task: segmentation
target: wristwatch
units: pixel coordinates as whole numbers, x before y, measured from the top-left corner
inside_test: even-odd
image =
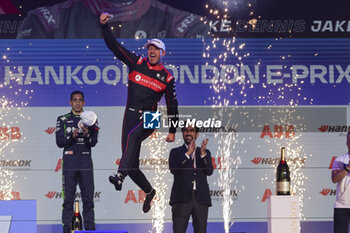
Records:
[[[344,163],[343,167],[345,171],[349,172],[349,168],[348,170],[347,167],[349,165],[345,164]]]

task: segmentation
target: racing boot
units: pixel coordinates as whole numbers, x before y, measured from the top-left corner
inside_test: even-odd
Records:
[[[151,203],[153,199],[156,194],[156,190],[152,188],[152,190],[148,193],[146,195],[145,200],[143,206],[143,212],[146,213],[151,209]]]
[[[118,172],[117,175],[113,176],[109,176],[109,181],[114,185],[116,190],[119,191],[122,189],[122,185],[124,178],[125,178],[123,174]]]

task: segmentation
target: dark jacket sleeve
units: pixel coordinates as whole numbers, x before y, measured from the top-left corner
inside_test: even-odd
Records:
[[[205,24],[198,18],[194,24],[186,30],[186,32],[184,36],[186,38],[207,38],[211,37],[210,30],[209,26]]]
[[[91,147],[93,147],[97,144],[98,140],[98,137],[99,129],[97,121],[96,123],[88,128],[89,130],[89,132],[88,137],[85,138],[86,144]]]
[[[168,84],[168,85],[165,91],[165,96],[167,108],[167,113],[170,119],[174,122],[178,121],[178,102],[176,97],[175,84],[175,80],[173,77]],[[171,126],[169,129],[169,133],[174,133],[176,132],[176,128],[175,128],[172,123]]]
[[[107,46],[113,53],[117,58],[129,67],[135,64],[139,58],[136,54],[132,53],[119,43],[115,38],[108,24],[103,24],[105,25],[101,25],[102,30],[104,39]]]
[[[206,156],[200,159],[200,165],[203,170],[204,173],[208,176],[212,175],[214,170],[213,167],[212,162],[211,155],[210,151],[206,149]]]
[[[56,138],[56,143],[59,148],[68,147],[66,146],[72,145],[75,141],[76,140],[72,137],[72,133],[68,134],[67,135],[65,121],[63,121],[61,117],[58,117],[56,125],[56,130],[55,134]]]
[[[191,159],[188,159],[185,154],[185,152],[181,153],[183,152],[178,148],[175,148],[170,151],[169,160],[169,168],[171,173],[175,175],[176,174],[182,172],[182,170],[186,168],[191,167]]]
[[[204,23],[200,16],[184,11],[176,9],[172,9],[174,15],[171,28],[171,33],[173,37],[184,38],[204,38],[211,37],[209,25]]]
[[[34,13],[29,12],[27,16],[23,21],[21,25],[16,38],[19,39],[51,39],[52,37],[52,32],[46,30],[43,24]]]

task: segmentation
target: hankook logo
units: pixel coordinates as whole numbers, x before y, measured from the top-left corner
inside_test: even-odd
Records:
[[[54,133],[56,129],[56,127],[49,127],[45,130],[44,130],[46,133],[50,135]]]
[[[260,157],[255,157],[251,162],[257,165],[260,164],[279,164],[280,160],[280,158],[272,158],[264,157],[266,158]],[[288,158],[287,161],[287,163],[292,164],[300,164],[304,165],[306,161],[306,158]]]
[[[158,158],[160,159],[148,158],[146,159],[140,159],[140,166],[156,166],[154,165],[161,166],[168,166],[168,159]],[[120,164],[120,159],[119,159],[115,161],[115,164],[119,166]]]
[[[212,199],[213,200],[214,200],[218,201],[222,199],[224,195],[224,190],[210,190],[210,195]],[[239,191],[237,190],[229,190],[229,196],[235,198],[233,199],[238,199],[238,195]]]
[[[46,196],[46,197],[50,199],[62,199],[63,197],[63,193],[61,192],[54,191],[50,191],[44,195]],[[95,192],[94,197],[94,199],[98,199],[102,198],[99,196],[101,196],[101,192]],[[75,194],[75,198],[81,198],[81,192],[76,192]]]
[[[337,125],[333,126],[327,125],[322,125],[317,129],[320,131],[324,133],[325,132],[348,132],[350,130],[350,126],[342,125]]]
[[[324,196],[335,196],[336,194],[336,189],[329,189],[325,188],[319,193],[322,194]]]

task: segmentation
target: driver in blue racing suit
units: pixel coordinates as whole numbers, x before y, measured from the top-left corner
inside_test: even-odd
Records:
[[[95,230],[94,213],[94,204],[93,200],[94,194],[93,165],[91,155],[91,147],[94,147],[98,141],[98,129],[97,122],[93,125],[89,127],[78,125],[81,120],[80,115],[83,111],[83,106],[85,105],[84,94],[78,90],[71,93],[70,104],[73,107],[70,113],[58,117],[56,127],[56,143],[59,148],[64,148],[63,153],[62,168],[63,166],[62,185],[64,199],[62,212],[63,232],[66,233],[71,233],[71,222],[73,215],[73,205],[75,200],[77,183],[79,184],[83,205],[83,212],[84,226],[86,230]]]

